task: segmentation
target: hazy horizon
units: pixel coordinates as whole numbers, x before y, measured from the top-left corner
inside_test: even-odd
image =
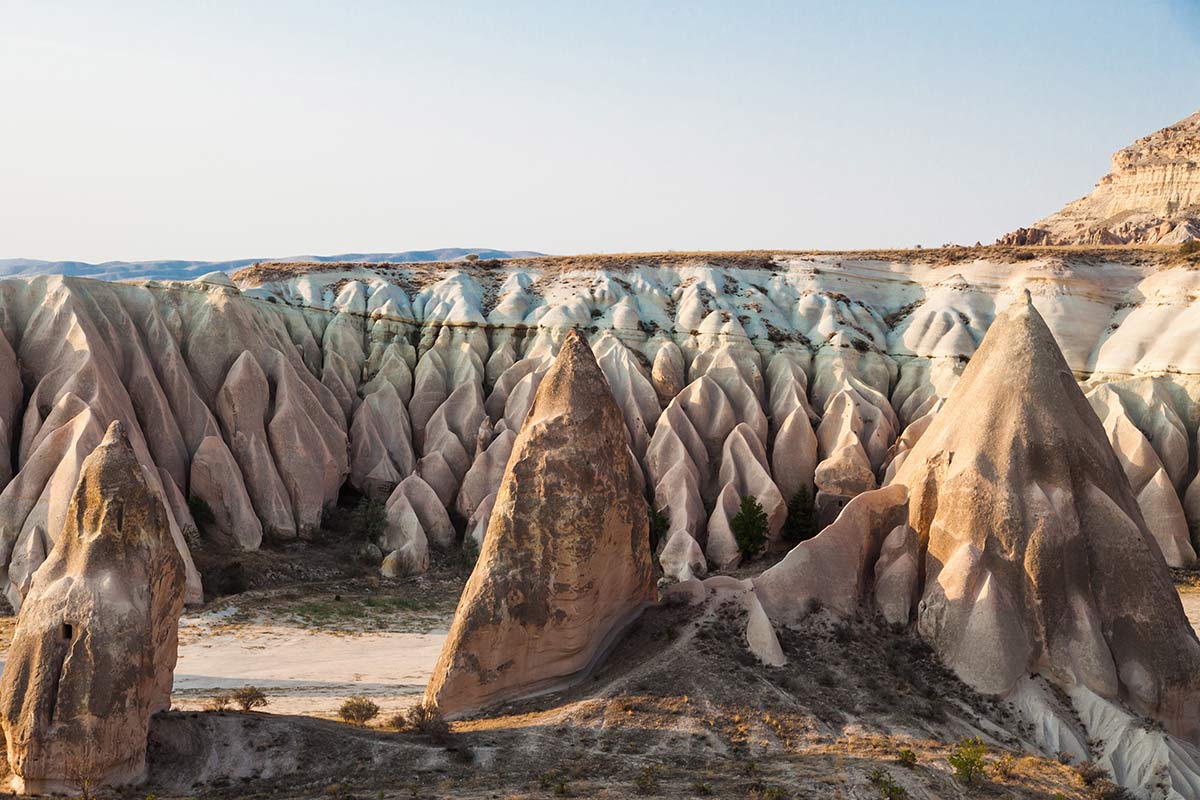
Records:
[[[1200,108],[1200,1],[1162,0],[1148,3],[924,3],[914,7],[869,2],[831,9],[815,3],[687,4],[415,4],[361,3],[336,9],[305,3],[217,4],[169,12],[146,3],[101,9],[78,3],[0,3],[0,92],[7,118],[0,135],[0,258],[85,261],[208,260],[473,246],[561,253],[676,250],[843,249],[988,242],[1085,194],[1107,170],[1111,152]]]

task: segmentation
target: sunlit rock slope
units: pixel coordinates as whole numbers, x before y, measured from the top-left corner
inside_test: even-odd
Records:
[[[771,537],[779,538],[789,499],[808,490],[827,521],[850,499],[893,475],[938,410],[997,313],[1028,288],[1116,449],[1148,525],[1176,566],[1194,561],[1190,531],[1200,519],[1195,440],[1200,398],[1200,274],[1194,264],[1147,251],[1057,252],[986,248],[947,253],[813,254],[673,254],[519,259],[458,265],[259,265],[228,277],[218,273],[189,282],[118,284],[54,276],[0,281],[0,554],[7,596],[18,605],[59,530],[82,462],[114,418],[123,421],[149,481],[174,511],[177,541],[241,550],[307,535],[348,486],[386,506],[383,572],[395,575],[424,569],[430,549],[481,541],[518,430],[567,328],[584,332],[618,402],[650,501],[668,520],[656,555],[669,576],[684,578],[735,566],[739,557],[729,526],[743,496],[754,495],[767,513]],[[190,599],[200,598],[200,580],[188,560]]]

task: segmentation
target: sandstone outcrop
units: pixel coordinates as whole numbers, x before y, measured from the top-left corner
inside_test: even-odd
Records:
[[[17,793],[71,792],[139,782],[144,776],[149,716],[169,707],[177,647],[177,625],[184,601],[185,568],[170,531],[170,514],[148,481],[120,422],[113,422],[98,447],[83,461],[64,527],[33,580],[20,613],[0,684],[0,716]]]
[[[1021,228],[1001,238],[998,243],[1021,245],[1172,244],[1200,240],[1200,111],[1185,119],[1141,139],[1113,155],[1110,172],[1101,179],[1093,192],[1027,228]]]
[[[646,507],[623,416],[587,343],[574,331],[565,340],[552,366],[542,379],[503,476],[479,559],[466,587],[426,694],[426,701],[448,715],[462,714],[497,702],[563,685],[585,675],[612,641],[654,596]]]

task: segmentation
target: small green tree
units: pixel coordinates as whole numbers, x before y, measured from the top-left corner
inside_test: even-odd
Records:
[[[787,514],[782,531],[783,538],[788,542],[796,543],[813,538],[818,532],[814,511],[813,499],[810,491],[807,486],[802,485],[789,501]]]
[[[768,522],[766,514],[758,500],[752,494],[742,498],[738,512],[729,523],[743,559],[750,560],[762,550],[767,540]]]
[[[948,763],[954,770],[956,779],[961,783],[968,786],[976,784],[984,775],[985,765],[984,757],[987,751],[986,745],[977,737],[962,739],[954,748],[948,758]]]
[[[656,550],[658,545],[669,531],[669,518],[662,510],[651,508],[650,512],[649,529],[651,551]]]
[[[351,520],[353,529],[358,537],[366,541],[376,541],[383,532],[387,525],[386,506],[368,497],[362,497],[352,513]]]

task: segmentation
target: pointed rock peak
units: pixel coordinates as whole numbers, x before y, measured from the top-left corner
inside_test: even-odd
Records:
[[[123,422],[119,420],[113,420],[108,427],[100,445],[122,445],[132,451],[128,438],[127,432]]]
[[[168,510],[148,482],[121,423],[112,422],[101,443],[85,458],[63,527],[45,561],[37,571],[19,615],[0,683],[0,726],[7,742],[8,760],[18,794],[77,793],[79,775],[87,775],[97,788],[141,782],[144,777],[149,716],[169,707],[177,640],[177,625],[185,593],[185,565],[170,535]]]
[[[606,380],[585,338],[579,331],[572,329],[566,336],[551,366],[542,379],[529,414],[529,421],[573,409],[581,409],[607,403],[616,406]]]
[[[515,441],[501,481],[476,566],[466,586],[426,693],[426,701],[448,715],[460,715],[499,702],[561,687],[585,676],[654,594],[647,512],[641,477],[629,448],[623,417],[583,336],[572,330],[537,390],[533,406]]]
[[[924,587],[917,617],[918,629],[967,683],[986,693],[1004,695],[1034,671],[1063,687],[1082,685],[1103,698],[1121,700],[1187,738],[1200,737],[1200,644],[1187,621],[1159,546],[1148,529],[1130,485],[1102,427],[1028,293],[1022,293],[997,317],[946,403],[892,479],[909,488],[909,523],[925,546]]]
[[[170,538],[166,513],[161,500],[148,483],[121,420],[111,422],[101,442],[82,463],[79,480],[72,498],[68,522],[63,535],[77,534],[86,538],[159,535],[166,530],[166,539]]]

